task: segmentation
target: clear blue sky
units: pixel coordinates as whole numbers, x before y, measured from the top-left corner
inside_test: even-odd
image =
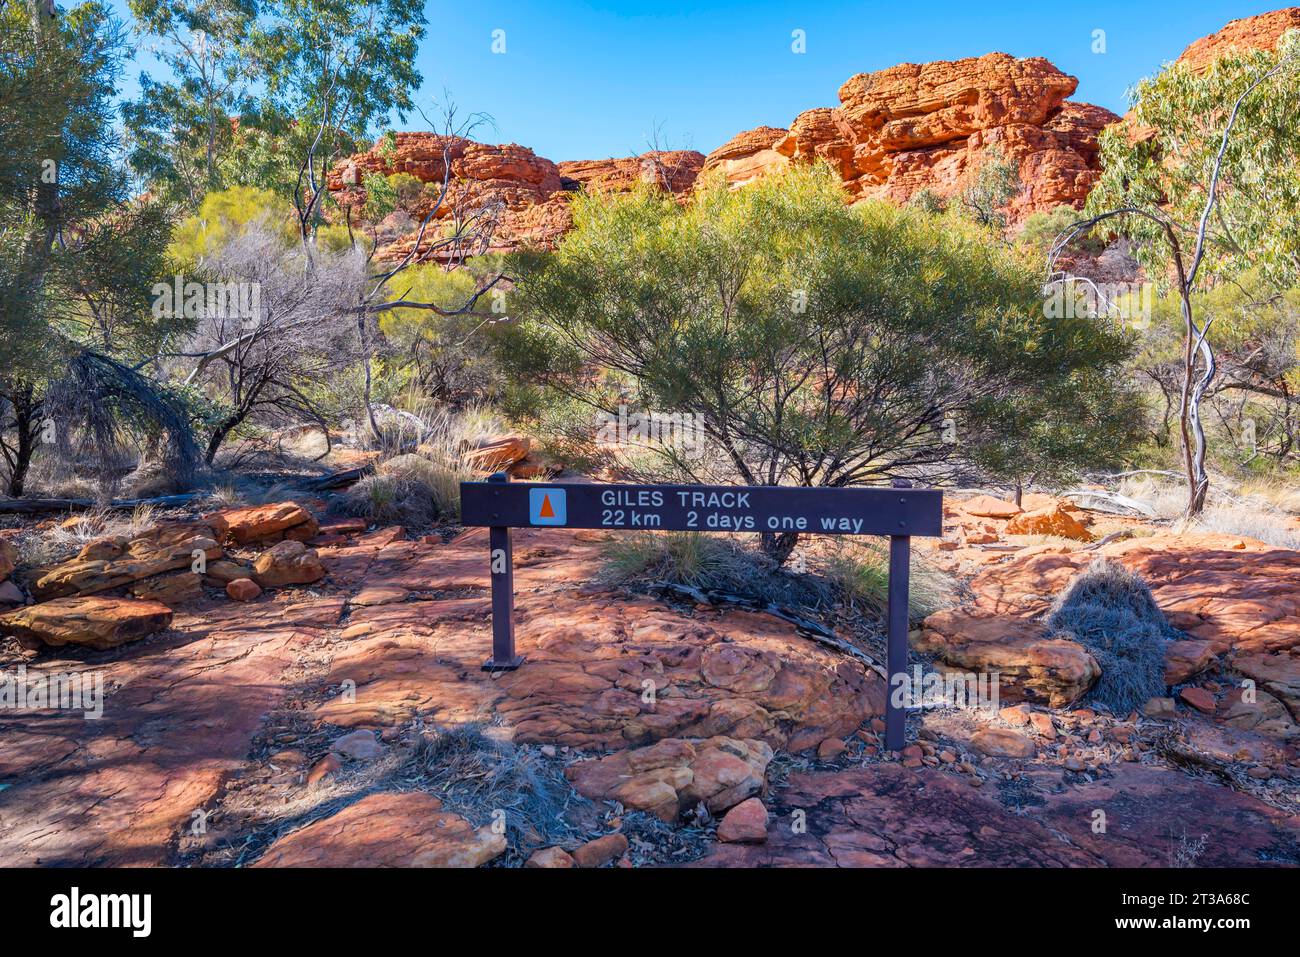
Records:
[[[642,151],[657,124],[671,146],[709,151],[740,131],[760,125],[786,126],[802,109],[837,105],[837,89],[850,75],[899,63],[958,58],[999,50],[1018,56],[1043,56],[1081,81],[1075,98],[1124,112],[1128,87],[1178,55],[1190,41],[1218,30],[1229,20],[1283,7],[1286,3],[1239,0],[1090,0],[1086,3],[981,0],[877,0],[873,2],[645,2],[641,0],[496,2],[459,0],[427,5],[428,32],[417,62],[425,81],[422,104],[448,90],[463,110],[489,113],[497,125],[478,139],[520,143],[553,160],[614,157]],[[791,52],[792,30],[805,31],[806,53]],[[1094,30],[1105,30],[1106,53],[1092,53]],[[504,30],[505,54],[491,52],[495,30]],[[418,115],[396,128],[422,129]],[[128,67],[132,90],[139,65]],[[124,15],[124,0],[111,0]]]

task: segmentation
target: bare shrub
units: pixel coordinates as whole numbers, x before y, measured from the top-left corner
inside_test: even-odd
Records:
[[[1101,676],[1087,697],[1121,715],[1141,707],[1149,698],[1163,695],[1166,687],[1163,677],[1166,641],[1181,637],[1161,612],[1144,580],[1117,563],[1099,557],[1085,572],[1074,577],[1053,605],[1046,622],[1053,634],[1080,642],[1093,655],[1101,669]]]
[[[1170,868],[1194,868],[1206,848],[1208,840],[1208,834],[1203,834],[1194,840],[1189,840],[1185,830],[1177,843],[1171,847],[1170,856]]]
[[[19,537],[19,564],[23,567],[37,567],[56,563],[70,558],[89,542],[104,538],[117,537],[129,540],[139,536],[157,524],[157,511],[150,505],[139,505],[133,511],[97,507],[78,514],[75,522],[42,531],[34,529],[28,534]]]
[[[136,505],[129,513],[123,509],[95,508],[79,515],[79,521],[67,528],[60,527],[52,533],[57,541],[62,537],[71,543],[80,545],[104,537],[122,537],[133,539],[154,527],[158,522],[157,511],[151,504]]]
[[[367,286],[365,255],[358,249],[332,250],[307,246],[286,246],[283,234],[266,221],[252,223],[201,264],[206,276],[225,283],[248,283],[258,291],[258,307],[252,317],[227,309],[205,310],[182,356],[194,360],[185,384],[204,383],[221,405],[206,442],[205,458],[210,465],[228,437],[247,422],[279,427],[313,421],[324,430],[326,423],[316,400],[300,384],[331,381],[341,367],[360,361],[366,332],[363,322],[374,322],[359,311]]]
[[[469,724],[425,733],[421,736],[410,765],[421,786],[433,792],[447,805],[479,825],[491,823],[495,815],[505,811],[506,836],[511,849],[523,857],[530,847],[562,845],[576,846],[583,836],[566,818],[571,810],[592,808],[591,802],[577,794],[563,776],[561,764],[544,761],[534,750],[489,736],[482,724]]]

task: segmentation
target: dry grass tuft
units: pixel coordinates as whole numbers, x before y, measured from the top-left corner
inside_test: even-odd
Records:
[[[888,601],[888,547],[874,540],[850,541],[838,539],[827,557],[823,573],[833,584],[845,603],[858,612],[881,618],[886,614]],[[952,576],[932,566],[913,551],[910,564],[909,614],[912,619],[920,619],[955,604],[957,599],[957,583]]]
[[[1056,601],[1045,622],[1053,633],[1075,640],[1087,648],[1101,667],[1101,677],[1088,695],[1090,700],[1103,705],[1118,715],[1140,708],[1149,698],[1163,695],[1166,687],[1164,680],[1165,649],[1167,641],[1181,637],[1169,624],[1144,580],[1117,563],[1100,557],[1086,570],[1073,578]]]

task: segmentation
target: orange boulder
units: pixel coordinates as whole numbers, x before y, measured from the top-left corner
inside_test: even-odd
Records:
[[[1005,535],[1047,535],[1083,541],[1092,541],[1092,536],[1080,521],[1073,515],[1058,505],[1016,515],[1007,524],[1004,530]]]
[[[59,599],[23,608],[0,617],[0,634],[11,634],[27,647],[77,645],[98,649],[107,649],[154,634],[171,626],[173,611],[159,602],[92,596],[82,596]]]

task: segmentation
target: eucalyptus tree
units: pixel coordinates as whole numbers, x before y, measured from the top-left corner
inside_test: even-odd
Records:
[[[1215,315],[1197,315],[1197,294],[1253,269],[1281,289],[1295,284],[1300,271],[1300,177],[1294,161],[1300,146],[1300,34],[1292,30],[1273,51],[1232,52],[1201,71],[1177,62],[1136,86],[1129,121],[1109,128],[1100,135],[1102,174],[1082,218],[1060,236],[1049,257],[1051,271],[1057,255],[1075,238],[1092,231],[1111,231],[1129,238],[1148,273],[1178,296],[1183,329],[1178,419],[1184,471],[1188,488],[1186,516],[1196,516],[1204,507],[1209,486],[1206,440],[1201,405],[1217,374],[1216,356],[1209,334]]]
[[[144,48],[158,58],[168,75],[158,79],[142,73],[140,98],[124,105],[124,118],[132,137],[131,164],[155,192],[195,209],[206,193],[223,187],[223,159],[232,148],[239,120],[250,105],[249,91],[256,75],[248,37],[258,15],[255,0],[130,0],[135,32],[144,42]]]
[[[151,286],[162,273],[169,226],[159,205],[134,200],[121,162],[114,98],[126,45],[123,29],[101,2],[87,2],[61,12],[49,5],[5,0],[0,8],[0,355],[0,449],[8,494],[22,496],[39,437],[49,439],[52,426],[61,426],[60,448],[69,449],[70,430],[79,424],[101,453],[125,432],[138,432],[161,412],[166,430],[178,430],[168,446],[177,456],[173,464],[183,473],[193,461],[183,415],[174,415],[175,405],[132,367],[134,356],[149,355],[174,321],[151,311]],[[85,387],[79,390],[59,386],[74,378]],[[62,396],[77,401],[53,403]]]

